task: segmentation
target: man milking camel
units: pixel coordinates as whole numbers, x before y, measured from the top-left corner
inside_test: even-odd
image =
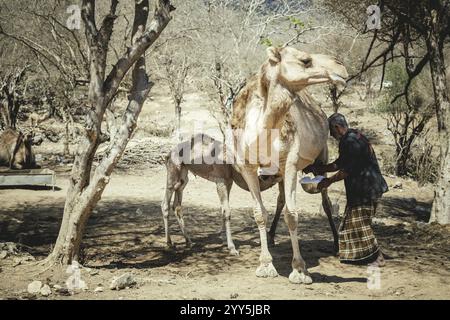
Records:
[[[324,165],[311,165],[302,170],[306,173],[312,172],[316,175],[321,175],[327,172],[338,172],[332,176],[324,179],[318,185],[319,189],[327,188],[333,183],[344,180],[345,184],[347,203],[344,215],[339,228],[339,253],[340,261],[344,263],[356,263],[360,264],[367,263],[379,266],[384,266],[384,259],[371,226],[371,219],[375,215],[379,199],[389,189],[381,173],[375,153],[369,141],[362,133],[357,130],[349,128],[345,118],[342,114],[336,113],[329,118],[330,133],[339,143],[339,158],[332,163]]]

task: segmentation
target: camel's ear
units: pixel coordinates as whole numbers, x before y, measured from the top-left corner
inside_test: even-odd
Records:
[[[270,47],[266,50],[268,58],[270,62],[270,63],[275,64],[279,63],[281,61],[281,57],[279,49],[280,48]]]

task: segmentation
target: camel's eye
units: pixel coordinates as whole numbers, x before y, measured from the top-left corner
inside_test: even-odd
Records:
[[[312,61],[312,59],[310,58],[303,58],[305,59],[301,59],[301,62],[307,67],[309,67],[311,65]]]

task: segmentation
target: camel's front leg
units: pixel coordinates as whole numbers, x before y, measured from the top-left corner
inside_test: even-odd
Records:
[[[255,201],[254,212],[254,217],[259,230],[260,236],[261,245],[260,264],[256,271],[256,276],[261,277],[274,277],[279,276],[275,268],[272,263],[272,257],[270,253],[268,248],[267,235],[266,225],[268,216],[267,211],[264,206],[262,201],[260,188],[259,185],[259,180],[257,174],[256,169],[251,168],[251,169],[242,169],[242,175],[246,182],[248,186],[253,199]]]
[[[221,210],[223,222],[226,231],[227,245],[231,255],[239,256],[239,252],[236,249],[232,237],[230,222],[231,216],[230,208],[229,203],[229,196],[233,181],[227,180],[223,181],[218,181],[216,184],[217,188],[217,192],[221,203]]]
[[[269,238],[268,239],[269,245],[274,246],[275,244],[275,235],[278,222],[280,218],[281,213],[285,205],[285,195],[284,186],[284,182],[283,180],[279,182],[279,194],[277,200],[277,205],[274,218],[269,232],[268,234]]]
[[[334,242],[334,250],[335,254],[338,254],[339,250],[338,233],[335,224],[333,220],[333,215],[332,217],[333,209],[332,204],[330,198],[329,198],[327,189],[323,189],[321,192],[322,200],[322,205],[324,210],[326,214],[333,234]]]
[[[298,214],[296,208],[296,196],[295,198],[297,179],[297,169],[295,165],[287,165],[285,171],[285,175],[284,179],[285,183],[286,209],[285,216],[285,220],[288,226],[289,231],[292,244],[293,254],[292,266],[293,270],[289,276],[290,283],[302,283],[309,284],[313,282],[306,268],[306,264],[301,255],[299,245],[297,232],[298,226]]]

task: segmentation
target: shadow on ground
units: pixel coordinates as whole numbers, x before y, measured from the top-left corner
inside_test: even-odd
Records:
[[[170,229],[176,250],[168,250],[165,245],[163,224],[159,202],[145,201],[130,199],[126,201],[102,201],[89,220],[82,246],[82,258],[86,266],[106,268],[126,268],[149,269],[164,266],[170,267],[175,272],[189,269],[196,274],[217,274],[228,269],[237,261],[240,267],[254,269],[258,263],[259,247],[259,236],[251,209],[233,209],[232,227],[235,244],[242,254],[238,257],[229,256],[224,240],[224,236],[220,233],[222,220],[217,209],[187,204],[184,209],[186,225],[194,243],[194,247],[186,248],[178,226],[173,216]],[[64,203],[60,202],[52,206],[28,206],[22,209],[0,209],[0,241],[10,241],[22,243],[32,255],[39,257],[47,255],[56,239],[62,216]],[[299,235],[302,254],[309,268],[320,265],[320,259],[333,256],[333,244],[331,231],[325,216],[310,216],[302,214],[299,223]],[[423,236],[415,236],[402,225],[380,225],[374,228],[381,245],[388,249],[388,254],[400,247],[402,255],[407,255],[409,250],[422,245]],[[274,264],[281,276],[287,277],[291,271],[292,248],[286,225],[281,220],[277,234],[275,247],[270,249],[274,259]],[[401,219],[412,219],[421,221],[424,217],[421,213],[410,210],[407,203],[398,198],[386,198],[383,202],[383,216],[394,216]],[[366,278],[343,278],[313,274],[316,282],[364,282]],[[440,237],[441,246],[435,247],[439,254],[448,254],[448,249],[442,248],[448,241],[448,236],[443,243]]]
[[[40,191],[45,191],[52,190],[52,186],[45,186],[27,185],[24,185],[20,186],[0,186],[0,190],[21,190]],[[55,186],[54,189],[54,191],[60,191],[63,190],[59,187]]]
[[[430,218],[432,203],[430,202],[424,202],[418,201],[413,198],[406,198],[384,197],[382,200],[383,209],[381,211],[382,216],[389,216],[399,218],[406,218],[411,221],[417,221],[428,222]]]

